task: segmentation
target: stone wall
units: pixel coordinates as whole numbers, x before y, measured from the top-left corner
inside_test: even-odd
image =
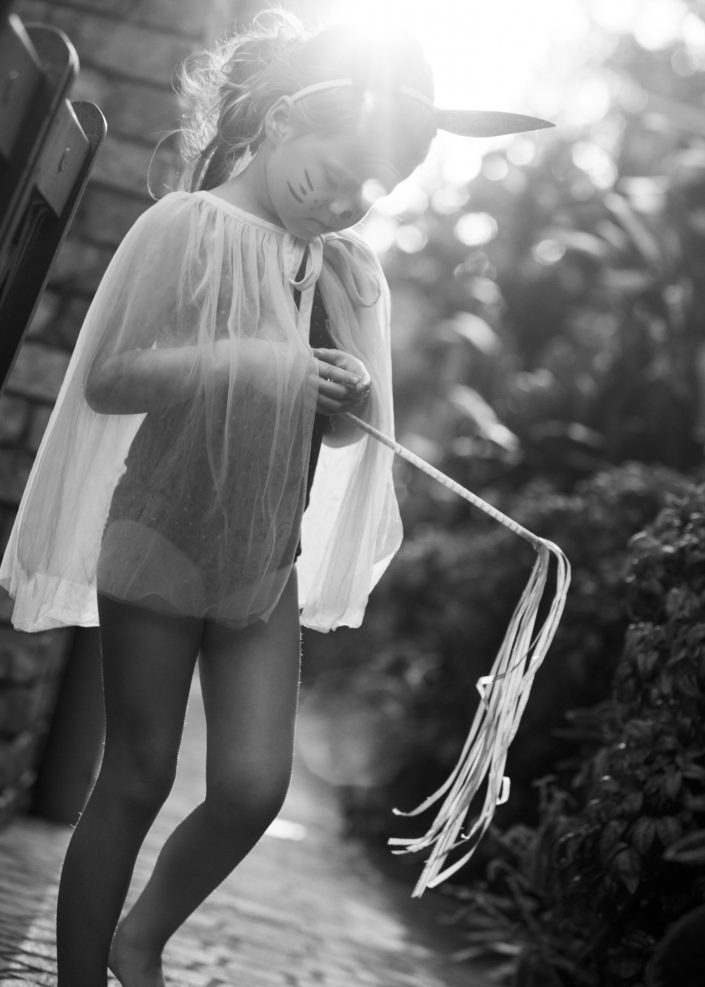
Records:
[[[72,227],[54,264],[47,287],[11,375],[0,398],[0,547],[4,548],[31,465],[56,399],[81,323],[97,285],[118,243],[141,212],[150,205],[146,179],[151,154],[160,136],[177,125],[180,108],[171,84],[173,67],[189,52],[229,26],[238,12],[236,0],[79,0],[66,2],[27,0],[15,4],[15,11],[25,23],[36,21],[56,25],[70,37],[80,57],[80,74],[70,98],[97,102],[108,120],[108,135]],[[11,600],[0,590],[0,824],[27,804],[60,682],[74,639],[74,629],[23,635],[10,627]],[[152,176],[159,192],[172,176],[168,153],[161,155]]]

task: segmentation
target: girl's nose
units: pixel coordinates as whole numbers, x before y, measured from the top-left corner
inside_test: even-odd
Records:
[[[350,219],[354,216],[359,206],[359,196],[351,194],[338,195],[329,203],[329,209],[332,215],[343,221]]]

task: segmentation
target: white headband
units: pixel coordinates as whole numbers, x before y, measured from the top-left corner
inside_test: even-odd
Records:
[[[469,110],[449,110],[436,107],[431,99],[415,89],[408,87],[399,87],[398,92],[419,102],[433,113],[437,128],[464,136],[476,137],[505,135],[555,126],[550,122],[542,119],[520,114],[497,111]],[[295,102],[313,93],[339,87],[351,87],[355,84],[353,78],[341,78],[323,81],[304,87],[291,94],[290,98]]]
[[[289,97],[294,101],[296,101],[312,93],[333,88],[344,87],[351,87],[355,84],[352,78],[341,78],[339,79],[327,80],[307,86],[297,91]],[[398,91],[403,94],[417,100],[433,112],[435,112],[435,108],[432,100],[428,97],[414,89],[407,87],[399,87]]]

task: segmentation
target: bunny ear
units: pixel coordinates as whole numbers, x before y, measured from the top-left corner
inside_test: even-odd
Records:
[[[418,101],[428,109],[434,116],[437,128],[463,136],[474,137],[492,137],[541,129],[556,126],[551,122],[543,119],[521,114],[499,111],[443,109],[437,108],[430,97],[413,88],[402,86],[398,90],[400,94]],[[319,91],[341,87],[352,87],[354,83],[352,78],[347,77],[320,81],[302,88],[289,95],[293,102]]]
[[[453,110],[433,108],[438,128],[457,134],[470,137],[490,137],[536,130],[556,126],[552,123],[543,119],[509,112],[476,110]]]

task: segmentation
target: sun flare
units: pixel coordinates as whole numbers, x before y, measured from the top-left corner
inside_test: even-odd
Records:
[[[505,109],[529,112],[536,109],[540,81],[538,75],[552,48],[576,43],[588,25],[585,4],[580,0],[491,0],[399,0],[356,0],[353,10],[349,0],[335,0],[326,7],[334,18],[350,22],[372,32],[393,32],[402,26],[417,37],[434,71],[437,105]]]
[[[333,0],[325,6],[326,18],[347,22],[370,33],[394,33],[401,26],[417,38],[434,73],[436,105],[448,108],[494,109],[521,112],[553,119],[561,101],[546,71],[557,48],[564,52],[578,44],[587,26],[584,0],[536,0],[528,5],[525,0],[416,0],[357,0],[353,6],[346,0]],[[378,206],[389,213],[403,212],[429,173],[441,170],[444,179],[452,184],[462,184],[479,172],[485,151],[507,142],[507,138],[470,141],[440,132],[427,163]]]
[[[689,37],[697,26],[684,0],[509,0],[355,0],[331,0],[324,4],[325,19],[346,21],[367,31],[393,33],[401,26],[417,37],[434,72],[436,105],[443,107],[514,111],[549,119],[557,125],[557,133],[579,140],[583,129],[604,119],[613,97],[602,64],[621,34],[630,34],[648,51],[668,45],[679,33]],[[536,141],[551,140],[550,134],[542,133],[470,141],[440,131],[427,162],[374,209],[392,216],[412,210],[415,198],[437,194],[439,185],[463,187],[487,165],[486,152],[506,145],[509,157],[517,164],[528,164],[535,152]],[[692,42],[705,51],[705,31]]]

